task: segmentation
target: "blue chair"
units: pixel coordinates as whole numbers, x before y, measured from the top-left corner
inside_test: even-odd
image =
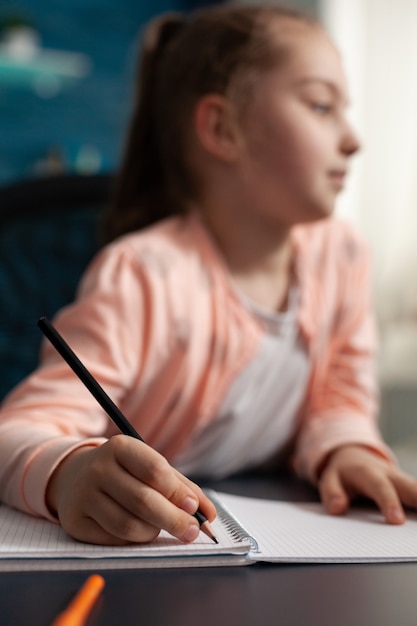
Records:
[[[113,180],[109,173],[91,176],[65,175],[22,181],[0,188],[0,401],[11,388],[34,369],[38,361],[41,335],[36,323],[41,315],[51,317],[63,306],[73,299],[80,276],[99,247],[99,221],[107,205]]]

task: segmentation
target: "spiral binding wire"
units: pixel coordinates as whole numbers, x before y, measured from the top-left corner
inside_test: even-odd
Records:
[[[259,552],[259,547],[256,539],[252,536],[250,534],[238,520],[216,497],[213,492],[208,495],[215,502],[217,511],[217,516],[228,534],[237,542],[241,542],[247,540],[250,542],[253,552]]]

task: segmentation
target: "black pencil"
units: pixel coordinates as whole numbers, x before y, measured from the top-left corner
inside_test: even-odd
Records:
[[[39,327],[47,338],[90,392],[123,434],[130,436],[144,442],[144,440],[135,429],[111,399],[98,382],[87,369],[72,349],[49,320],[45,317],[41,317],[37,323]],[[198,509],[194,515],[200,525],[200,529],[214,542],[218,542],[211,529],[209,522],[202,512]]]

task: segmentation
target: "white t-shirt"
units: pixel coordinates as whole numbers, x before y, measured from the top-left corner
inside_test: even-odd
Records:
[[[305,395],[310,368],[306,347],[298,332],[297,317],[300,296],[298,286],[293,286],[289,291],[288,307],[285,312],[273,313],[264,310],[241,294],[239,296],[246,307],[260,319],[265,329],[265,333],[256,356],[237,377],[228,392],[219,411],[218,418],[194,433],[187,449],[176,458],[173,464],[186,475],[218,478],[262,464],[286,446],[295,431],[299,410]]]

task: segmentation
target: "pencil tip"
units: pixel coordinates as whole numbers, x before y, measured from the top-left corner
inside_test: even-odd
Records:
[[[217,539],[213,533],[210,525],[208,521],[206,520],[200,527],[201,531],[215,543],[218,544],[218,540]]]

